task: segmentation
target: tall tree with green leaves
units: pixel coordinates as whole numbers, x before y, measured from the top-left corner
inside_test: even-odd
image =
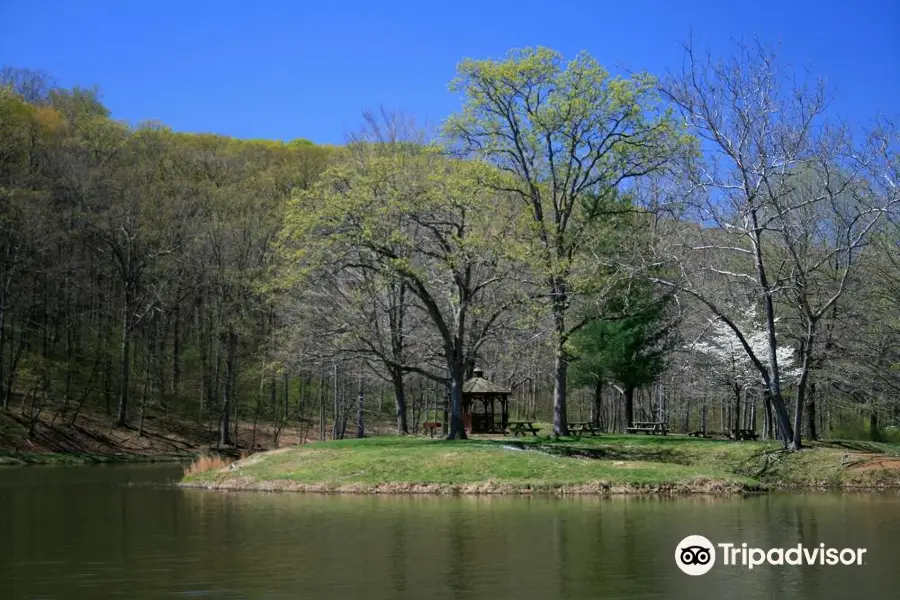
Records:
[[[446,384],[450,395],[450,439],[466,438],[462,416],[462,389],[466,366],[506,313],[509,305],[501,299],[509,295],[517,279],[512,273],[515,263],[510,257],[515,238],[509,233],[517,220],[503,208],[510,204],[482,184],[492,170],[475,162],[448,159],[439,149],[397,142],[375,153],[359,154],[329,169],[309,192],[297,196],[286,217],[283,240],[290,271],[307,278],[307,284],[315,284],[317,271],[323,268],[351,271],[368,271],[403,282],[430,324],[444,360],[443,373],[422,373]]]
[[[566,350],[566,340],[580,325],[569,320],[569,307],[581,292],[573,277],[575,258],[583,242],[583,233],[602,212],[585,219],[590,213],[575,210],[587,196],[604,197],[633,180],[662,168],[683,144],[678,129],[668,112],[659,107],[655,78],[641,72],[628,78],[614,77],[585,52],[566,63],[561,55],[544,47],[513,50],[502,60],[464,60],[458,67],[458,76],[450,86],[465,97],[464,109],[446,123],[446,132],[466,153],[486,159],[507,175],[498,188],[517,197],[533,222],[532,234],[539,249],[534,258],[547,292],[546,298],[552,315],[555,353],[553,426],[555,434],[567,435],[566,376],[569,359]]]
[[[636,389],[654,382],[667,367],[666,359],[676,340],[676,321],[670,317],[673,296],[657,294],[645,284],[639,283],[608,304],[615,318],[602,318],[589,322],[570,337],[567,351],[574,357],[572,372],[574,381],[583,385],[589,383],[595,386],[595,415],[599,414],[600,389],[605,379],[622,385],[625,405],[625,426],[630,427],[634,420],[634,393]]]

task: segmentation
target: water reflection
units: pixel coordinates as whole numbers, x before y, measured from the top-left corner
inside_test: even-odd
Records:
[[[895,556],[900,548],[900,494],[777,494],[741,499],[698,497],[679,499],[624,498],[600,499],[377,497],[347,497],[213,492],[141,485],[178,476],[177,467],[144,466],[138,467],[3,469],[0,475],[0,597],[7,599],[195,596],[217,598],[488,598],[747,598],[842,598],[852,595],[892,597],[900,582]],[[764,548],[805,544],[869,548],[863,567],[763,567],[753,570],[716,568],[703,577],[687,577],[675,567],[673,557],[676,544],[689,533]]]

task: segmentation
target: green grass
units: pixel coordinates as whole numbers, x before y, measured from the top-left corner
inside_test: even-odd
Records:
[[[891,469],[854,469],[871,457],[889,460],[900,455],[900,446],[885,443],[853,442],[816,443],[800,452],[786,453],[775,442],[738,442],[698,439],[675,435],[663,436],[606,435],[596,437],[574,438],[529,437],[494,440],[445,441],[410,437],[385,437],[317,443],[256,455],[225,470],[201,473],[185,478],[185,484],[238,489],[291,489],[325,491],[408,491],[417,487],[431,492],[446,489],[457,492],[576,491],[750,491],[774,488],[853,486],[857,487],[900,486],[900,461]]]
[[[768,487],[808,487],[873,486],[888,485],[900,488],[900,462],[890,469],[859,470],[859,466],[868,461],[900,457],[900,445],[889,443],[833,440],[809,443],[802,451],[790,453],[783,451],[779,443],[770,441],[740,442],[691,438],[680,435],[658,436],[624,435],[603,435],[598,437],[574,438],[530,438],[522,442],[565,454],[583,452],[598,459],[635,460],[657,461],[695,467],[714,467],[727,472],[751,478]]]

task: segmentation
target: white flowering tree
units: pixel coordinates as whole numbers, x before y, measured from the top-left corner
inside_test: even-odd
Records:
[[[766,390],[766,384],[758,368],[734,331],[728,324],[718,319],[710,319],[708,325],[698,340],[694,342],[690,348],[700,360],[706,377],[713,383],[727,387],[733,395],[734,400],[733,419],[733,428],[740,428],[740,409],[742,397],[751,390],[759,389]],[[746,343],[765,367],[769,368],[767,350],[769,342],[767,330],[760,322],[754,308],[748,308],[738,312],[738,325],[745,334]],[[781,370],[783,383],[795,383],[801,374],[795,363],[794,349],[780,344],[777,348],[776,360]],[[766,408],[768,416],[770,410],[767,396]]]

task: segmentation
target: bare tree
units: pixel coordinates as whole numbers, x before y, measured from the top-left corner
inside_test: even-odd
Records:
[[[691,45],[686,45],[684,70],[668,79],[662,88],[699,140],[701,158],[685,172],[691,186],[685,193],[689,215],[699,224],[693,239],[685,240],[674,254],[677,276],[656,278],[658,282],[694,296],[734,332],[767,386],[785,447],[800,448],[799,425],[811,357],[815,354],[818,323],[844,293],[855,255],[884,211],[885,204],[860,187],[861,179],[870,162],[852,146],[849,132],[826,122],[827,93],[822,82],[797,81],[791,73],[780,72],[774,52],[761,46],[740,44],[734,57],[723,61],[699,57]],[[782,376],[778,356],[777,312],[793,310],[804,328],[799,336],[801,367],[798,389],[799,400],[792,426],[782,391]],[[762,360],[747,339],[748,335],[735,317],[735,304],[712,292],[726,287],[761,305],[768,341],[768,360]]]

